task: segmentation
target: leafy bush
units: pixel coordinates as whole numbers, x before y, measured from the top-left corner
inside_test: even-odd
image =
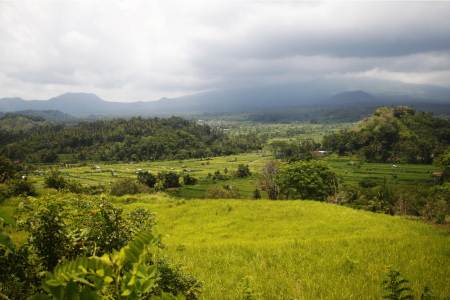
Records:
[[[0,183],[3,183],[5,180],[13,178],[16,176],[16,171],[15,173],[14,167],[11,161],[2,156],[0,156]]]
[[[236,173],[236,177],[241,178],[247,177],[251,175],[251,173],[248,165],[239,164],[238,167],[238,169]]]
[[[110,194],[114,196],[132,195],[142,193],[150,193],[153,191],[149,187],[134,180],[130,178],[124,178],[117,181],[110,186]]]
[[[61,189],[65,188],[66,182],[64,178],[61,174],[59,170],[55,169],[52,169],[50,173],[46,177],[45,175],[44,181],[45,185],[50,188]]]
[[[196,178],[192,177],[188,174],[187,174],[185,175],[184,175],[183,179],[184,185],[193,185],[197,184],[197,180],[198,181]]]
[[[105,195],[91,200],[74,198],[64,199],[49,196],[39,200],[29,197],[23,201],[16,213],[16,217],[26,219],[19,222],[19,229],[28,232],[27,244],[15,247],[17,254],[2,256],[0,269],[2,282],[11,288],[2,292],[11,299],[25,299],[40,290],[36,283],[41,277],[42,272],[47,271],[42,288],[57,299],[63,299],[54,293],[71,295],[80,289],[90,299],[99,293],[105,295],[111,292],[110,288],[116,283],[123,293],[130,288],[132,298],[119,298],[123,299],[136,299],[134,295],[164,295],[164,292],[189,293],[195,300],[202,287],[195,277],[182,273],[180,267],[172,265],[169,258],[153,261],[147,252],[147,246],[139,256],[139,268],[128,265],[130,261],[122,261],[129,258],[127,253],[135,251],[136,247],[128,243],[134,239],[140,240],[143,233],[148,232],[156,223],[155,214],[139,206],[125,214],[122,209],[110,204]],[[150,289],[142,288],[145,280],[151,280]],[[141,283],[133,286],[131,274],[135,274],[136,281]],[[84,284],[87,280],[93,282],[88,289]],[[74,274],[71,270],[75,264],[78,274]],[[159,242],[159,238],[155,236],[157,243],[152,245],[162,246]],[[156,271],[156,264],[162,265],[161,270]],[[79,265],[87,267],[84,269],[77,269]],[[115,279],[110,283],[108,276]],[[69,264],[66,259],[75,260]],[[141,277],[146,271],[148,276]],[[122,269],[115,269],[122,264]],[[167,281],[158,283],[163,278]],[[67,269],[70,274],[64,273]],[[108,267],[112,268],[110,274]],[[141,247],[141,241],[137,247]],[[51,299],[41,295],[45,299]],[[124,282],[128,282],[128,286]]]
[[[176,188],[181,186],[179,180],[180,175],[174,172],[166,172],[162,171],[164,172],[158,172],[158,179],[162,185],[164,190],[165,189],[172,188]]]
[[[209,199],[236,199],[241,198],[241,195],[238,188],[236,187],[226,186],[226,188],[223,188],[219,186],[215,185],[216,186],[213,186],[207,190],[205,192],[204,198]]]
[[[148,172],[144,172],[140,171],[137,175],[137,180],[141,183],[146,185],[151,188],[153,188],[155,185],[157,181],[157,177],[152,173]]]
[[[27,196],[35,196],[36,194],[36,190],[32,183],[25,178],[15,178],[17,179],[12,179],[7,181],[8,187],[8,193],[11,197],[20,195]]]

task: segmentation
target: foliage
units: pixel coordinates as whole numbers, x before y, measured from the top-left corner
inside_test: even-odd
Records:
[[[6,290],[8,296],[19,295],[13,299],[23,299],[39,290],[36,285],[31,286],[32,281],[35,283],[42,271],[46,271],[46,278],[42,285],[45,291],[58,299],[65,294],[76,295],[75,290],[92,298],[95,294],[104,295],[114,293],[116,299],[136,299],[138,298],[127,298],[124,292],[129,289],[130,297],[149,291],[144,283],[152,287],[149,296],[158,294],[166,298],[165,291],[192,295],[190,299],[195,299],[200,292],[202,284],[194,276],[182,273],[180,268],[172,265],[169,258],[163,259],[151,258],[145,249],[145,255],[138,248],[146,243],[142,238],[156,223],[155,214],[149,212],[147,208],[137,207],[125,214],[123,210],[109,203],[106,197],[87,199],[46,197],[40,201],[30,197],[21,204],[17,213],[18,218],[25,216],[25,220],[19,222],[19,229],[28,231],[28,244],[17,246],[18,254],[0,257],[3,263],[0,269],[5,276],[1,277],[3,283],[12,288]],[[129,261],[129,255],[134,258],[138,256],[141,261]],[[159,245],[160,234],[157,240],[150,243]],[[157,264],[164,266],[157,272]],[[119,289],[122,297],[116,297]],[[167,280],[159,285],[161,278]],[[30,284],[22,281],[27,279]],[[134,244],[128,243],[134,239]],[[112,277],[112,281],[107,276]]]
[[[169,160],[176,159],[183,159],[235,154],[263,148],[261,140],[253,134],[242,135],[231,138],[222,131],[207,125],[200,125],[192,121],[185,120],[179,117],[164,118],[148,118],[134,117],[128,120],[120,118],[107,121],[83,122],[76,126],[68,127],[60,125],[52,125],[40,127],[33,131],[14,134],[0,132],[2,138],[0,144],[0,154],[13,159],[18,159],[35,162],[52,162],[58,160],[58,154],[70,154],[74,160],[82,160],[93,159],[103,161]]]
[[[259,199],[261,198],[261,194],[259,189],[257,188],[256,187],[253,193],[253,199]]]
[[[169,171],[171,172],[167,172],[163,171],[164,172],[158,172],[157,179],[158,177],[158,181],[160,181],[162,183],[163,189],[174,188],[180,187],[181,186],[179,180],[180,175],[175,172]]]
[[[130,178],[123,178],[111,184],[110,189],[110,194],[115,196],[132,195],[142,193],[151,193],[152,191],[149,187],[141,183],[135,181],[134,179]]]
[[[193,185],[197,184],[197,179],[193,177],[188,174],[185,174],[183,177],[183,181],[184,185]]]
[[[6,158],[2,156],[0,156],[0,183],[6,182],[5,181],[5,180],[14,178],[16,175],[16,173],[14,169],[13,163]]]
[[[399,271],[394,269],[390,267],[387,274],[386,273],[385,278],[382,283],[382,286],[386,293],[382,298],[385,299],[399,300],[410,299],[415,299],[410,288],[410,283]]]
[[[252,286],[254,280],[252,277],[248,276],[245,276],[243,280],[243,285],[242,300],[255,300],[259,299],[259,293],[256,292]]]
[[[115,299],[142,299],[143,296],[151,293],[157,286],[157,278],[156,276],[157,268],[156,264],[150,265],[150,257],[147,249],[160,243],[161,235],[158,231],[152,233],[148,232],[142,232],[134,238],[133,242],[124,247],[118,252],[116,251],[111,254],[105,254],[101,257],[95,256],[89,257],[78,257],[73,261],[63,261],[62,264],[57,265],[54,271],[45,273],[45,278],[42,283],[44,290],[54,298],[62,300],[67,299],[100,299],[104,297]],[[39,299],[53,299],[43,294],[39,294],[30,298],[30,300]]]
[[[153,188],[155,185],[157,181],[157,177],[150,172],[144,172],[140,171],[137,175],[137,180],[141,183],[146,185],[151,188]]]
[[[450,147],[448,147],[446,151],[438,156],[433,162],[434,165],[440,168],[442,168],[441,183],[445,182],[450,180]]]
[[[299,161],[308,161],[312,159],[317,158],[317,155],[313,152],[320,149],[321,144],[313,141],[314,140],[309,140],[298,142],[287,142],[282,140],[280,141],[274,141],[269,144],[275,158],[290,162]]]
[[[12,252],[14,252],[13,246],[12,242],[7,234],[1,229],[0,230],[0,245],[3,245],[7,249]],[[0,207],[0,221],[4,222],[10,225],[15,227],[16,223],[14,219],[6,212],[2,209]]]
[[[49,174],[45,176],[45,180],[44,181],[46,186],[50,188],[61,189],[62,189],[65,187],[66,183],[66,181],[59,170],[54,168],[54,169],[51,170]]]
[[[324,201],[329,196],[334,194],[338,176],[331,166],[322,161],[313,160],[308,162],[301,161],[288,164],[289,163],[284,163],[281,167],[275,178],[275,182],[279,186],[280,194],[286,199],[306,199]]]
[[[247,177],[251,175],[251,173],[248,165],[240,164],[238,165],[238,169],[236,173],[236,177],[241,178]]]
[[[236,199],[241,198],[241,195],[238,188],[237,187],[225,186],[225,188],[221,187],[217,185],[215,185],[211,187],[205,192],[204,198],[209,199]]]
[[[414,163],[431,163],[434,156],[438,155],[450,146],[450,120],[435,117],[430,113],[421,112],[417,115],[412,107],[402,106],[389,108],[383,107],[375,111],[372,117],[364,120],[354,129],[331,134],[324,137],[323,145],[327,150],[336,151],[341,155],[357,153],[363,156],[370,162],[391,162]]]
[[[279,171],[280,165],[279,161],[273,160],[269,160],[261,171],[260,176],[260,184],[263,191],[266,191],[267,195],[270,200],[277,200],[279,192],[279,188],[275,180],[275,178]]]
[[[34,186],[26,177],[24,178],[19,178],[8,180],[7,185],[8,183],[8,192],[9,196],[17,196],[21,195],[26,196],[34,196],[37,194]]]

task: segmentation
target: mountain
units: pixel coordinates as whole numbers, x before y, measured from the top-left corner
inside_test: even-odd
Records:
[[[68,93],[46,100],[34,100],[26,101],[20,98],[6,98],[0,99],[0,111],[8,112],[31,109],[38,110],[58,110],[65,113],[76,115],[107,114],[149,115],[164,113],[198,112],[196,113],[213,112],[263,111],[265,110],[313,107],[320,105],[321,107],[383,105],[421,105],[425,108],[431,105],[438,107],[445,106],[450,112],[450,89],[427,85],[404,84],[399,82],[365,79],[333,79],[333,78],[266,86],[258,86],[218,90],[173,98],[163,98],[157,101],[143,101],[122,103],[105,101],[93,94],[85,93]]]
[[[336,104],[342,106],[352,105],[363,106],[372,106],[376,105],[381,101],[379,99],[364,91],[360,90],[356,91],[344,92],[333,96],[329,99],[331,104]]]

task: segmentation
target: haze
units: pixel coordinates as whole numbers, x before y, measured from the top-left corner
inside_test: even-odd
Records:
[[[291,83],[320,78],[367,78],[395,80],[407,83],[430,84],[450,88],[450,2],[378,2],[228,1],[0,1],[0,97],[21,97],[25,99],[46,99],[68,92],[81,92],[94,93],[105,100],[127,102],[156,100],[162,97],[174,97],[208,91],[239,87],[251,87],[282,83]]]

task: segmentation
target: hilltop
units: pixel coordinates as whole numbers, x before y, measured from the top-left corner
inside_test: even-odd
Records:
[[[385,107],[376,110],[370,118],[366,118],[354,129],[332,134],[324,138],[323,146],[329,150],[336,151],[341,155],[352,153],[357,153],[365,157],[368,161],[377,162],[394,162],[414,163],[419,162],[428,163],[432,162],[433,157],[443,152],[450,144],[450,120],[443,118],[434,117],[431,112],[426,112],[420,111],[418,114],[413,107],[403,106],[389,108]]]

